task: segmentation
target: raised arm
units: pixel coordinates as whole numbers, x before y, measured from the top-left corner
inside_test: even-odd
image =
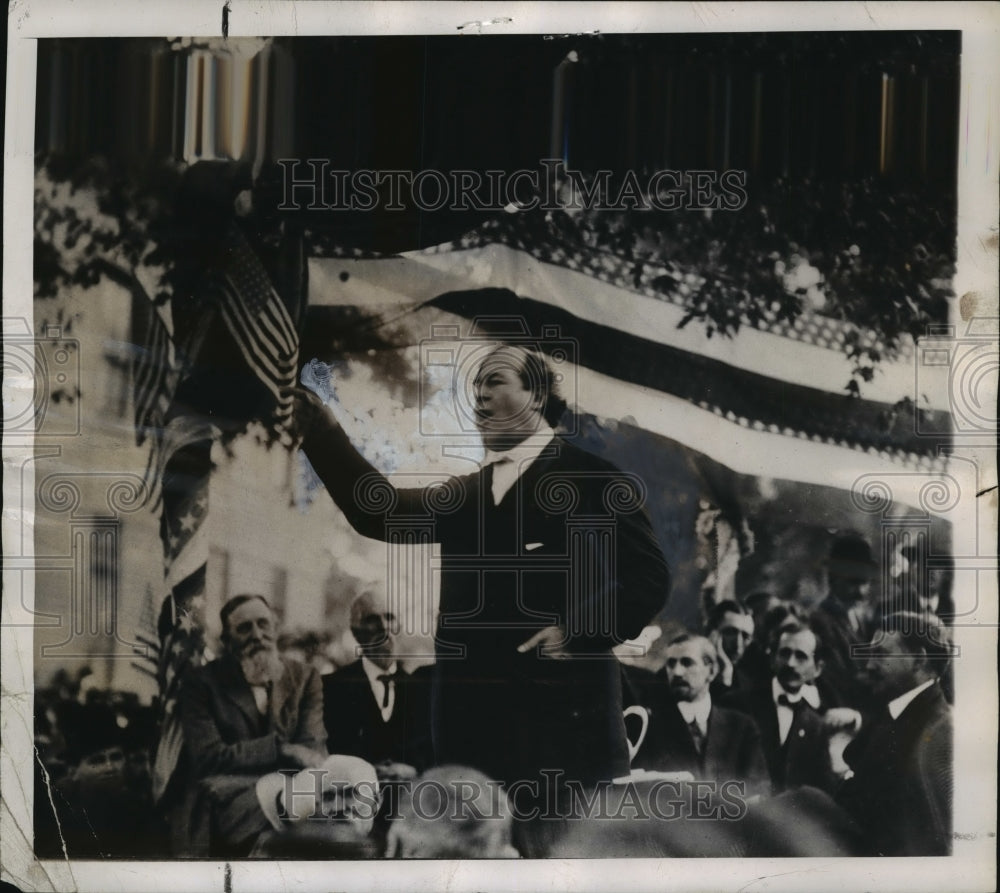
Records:
[[[318,396],[306,389],[296,388],[294,392],[296,405],[296,426],[303,439],[301,447],[335,503],[358,533],[374,539],[388,540],[387,523],[394,515],[419,517],[430,514],[424,488],[398,489],[359,452]]]

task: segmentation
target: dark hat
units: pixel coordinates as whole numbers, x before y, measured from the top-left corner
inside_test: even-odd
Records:
[[[749,608],[754,608],[757,604],[762,603],[776,595],[769,590],[757,590],[747,595],[742,598],[743,603]]]
[[[878,567],[872,556],[871,548],[865,540],[855,534],[841,537],[834,541],[829,554],[828,565],[830,570],[843,576],[862,577],[874,577]]]
[[[125,727],[120,721],[115,711],[103,705],[90,704],[85,706],[75,705],[76,709],[68,711],[62,717],[63,732],[66,740],[66,756],[69,762],[75,764],[88,755],[109,748],[119,746],[124,747],[126,743]]]

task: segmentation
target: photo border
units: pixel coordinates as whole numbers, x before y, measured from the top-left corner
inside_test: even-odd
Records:
[[[368,863],[51,861],[35,861],[30,847],[33,683],[31,611],[30,568],[4,564],[2,749],[0,754],[2,878],[26,890],[251,890],[302,889],[520,890],[528,887],[585,890],[829,889],[988,890],[995,884],[996,804],[981,795],[996,790],[996,574],[980,572],[980,630],[963,629],[955,690],[974,693],[975,703],[956,703],[955,767],[956,818],[954,855],[944,859],[627,860],[581,860]],[[1000,83],[994,60],[1000,57],[1000,8],[988,3],[927,4],[849,3],[657,4],[353,3],[227,3],[229,37],[323,34],[379,35],[577,33],[584,29],[602,32],[962,29],[957,296],[996,308],[997,256],[997,181]],[[4,319],[32,321],[32,231],[36,39],[58,36],[218,35],[223,18],[221,1],[123,5],[111,0],[14,2],[9,11],[4,197]],[[962,523],[955,530],[954,553],[994,562],[997,533],[996,466],[989,445],[958,443],[955,463],[963,491],[981,494],[964,502]],[[4,434],[4,545],[22,542],[21,557],[31,559],[34,477],[31,440],[13,442]]]

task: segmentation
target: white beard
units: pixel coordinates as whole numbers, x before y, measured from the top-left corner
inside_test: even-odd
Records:
[[[276,650],[269,648],[264,648],[251,655],[242,657],[240,663],[243,674],[248,684],[252,686],[265,685],[280,678],[282,667]]]

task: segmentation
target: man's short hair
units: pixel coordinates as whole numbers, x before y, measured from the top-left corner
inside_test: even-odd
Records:
[[[813,656],[815,661],[826,661],[826,649],[822,639],[817,630],[811,625],[797,619],[789,619],[775,628],[773,632],[770,650],[774,653],[780,642],[780,638],[787,634],[795,634],[803,632],[810,632],[813,636],[815,644]]]
[[[501,351],[509,352],[518,358],[519,362],[515,369],[525,389],[531,392],[534,397],[540,399],[542,403],[541,413],[546,422],[554,428],[559,422],[568,405],[560,394],[555,375],[548,361],[540,350],[522,345],[504,343],[495,348],[483,362]]]
[[[667,644],[668,650],[672,645],[682,644],[688,642],[695,642],[699,644],[701,648],[703,662],[707,665],[715,667],[717,663],[716,650],[709,639],[703,636],[687,633],[683,633],[672,638]]]
[[[763,602],[771,598],[777,597],[775,594],[767,590],[757,590],[743,597],[743,603],[752,610],[756,604]]]
[[[233,612],[242,605],[255,599],[259,600],[273,613],[273,609],[268,601],[263,595],[255,594],[239,594],[228,599],[220,610],[220,618],[222,629],[222,637],[225,638],[228,634],[228,619]]]
[[[905,653],[915,655],[922,652],[926,659],[939,665],[935,668],[940,672],[946,662],[954,655],[954,648],[947,628],[935,615],[906,611],[899,611],[885,617],[882,624],[882,630],[887,634],[898,633]]]
[[[872,554],[871,548],[864,538],[854,533],[838,536],[831,546],[827,562],[828,572],[837,575],[854,579],[870,579],[877,575],[878,566]]]
[[[366,590],[357,596],[351,603],[349,624],[352,629],[359,627],[365,617],[374,614],[380,615],[391,614],[385,601],[374,592],[370,590]]]
[[[512,817],[506,796],[499,784],[478,770],[458,765],[444,765],[427,770],[413,781],[411,789],[401,794],[398,816],[393,821],[392,836],[405,840],[418,851],[420,858],[456,859],[471,858],[495,858],[514,854],[511,844]],[[433,793],[422,806],[422,792],[431,788]]]
[[[786,628],[792,625],[806,625],[806,619],[802,609],[795,603],[783,603],[773,607],[766,612],[761,622],[761,628],[767,649],[772,651],[780,636]]]
[[[737,614],[745,616],[750,616],[750,612],[742,605],[735,600],[727,599],[719,602],[712,606],[708,614],[706,621],[706,629],[710,631],[718,629],[722,623],[726,614],[731,613]]]

